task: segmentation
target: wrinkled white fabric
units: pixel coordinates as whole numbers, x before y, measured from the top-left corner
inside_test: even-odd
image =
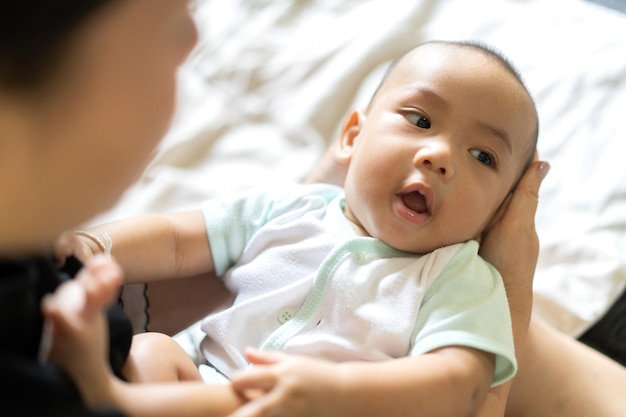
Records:
[[[600,317],[626,285],[626,164],[624,160],[626,131],[622,113],[626,106],[626,16],[579,0],[340,0],[200,0],[196,14],[202,37],[196,53],[180,73],[180,109],[168,136],[149,168],[116,208],[94,222],[140,213],[195,207],[208,197],[265,183],[280,185],[303,179],[334,137],[344,116],[353,104],[363,105],[375,87],[382,68],[401,53],[428,39],[471,39],[489,42],[504,52],[520,70],[536,100],[540,116],[539,151],[553,167],[542,187],[537,222],[542,247],[535,283],[535,311],[567,334],[578,335]]]

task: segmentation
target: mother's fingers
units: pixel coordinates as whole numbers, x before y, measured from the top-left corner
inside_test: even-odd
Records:
[[[550,165],[546,162],[542,161],[537,161],[532,164],[528,168],[513,192],[509,207],[506,211],[503,216],[519,220],[521,218],[526,220],[530,223],[534,223],[534,218],[536,211],[540,185],[550,169]]]
[[[481,242],[480,255],[502,272],[510,267],[515,267],[515,258],[527,265],[531,265],[534,270],[538,248],[538,241],[535,230],[534,220],[538,202],[539,187],[549,170],[549,164],[545,162],[535,161],[525,172],[517,186],[502,207],[502,211],[492,225],[485,233]]]
[[[91,312],[96,312],[105,308],[110,304],[114,302],[118,295],[119,289],[123,282],[123,275],[122,270],[118,263],[111,257],[99,254],[89,259],[84,267],[77,275],[76,280],[82,284],[85,290],[87,299],[87,304]]]
[[[52,294],[46,296],[42,301],[42,312],[46,316],[59,324],[63,322],[70,326],[73,320],[82,320],[82,318],[89,318],[96,314],[102,314],[107,307],[116,299],[122,280],[122,271],[118,264],[110,258],[99,255],[89,260],[86,266],[80,270],[75,279],[64,283]]]

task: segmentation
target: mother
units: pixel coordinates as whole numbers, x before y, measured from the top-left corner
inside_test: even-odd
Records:
[[[115,203],[124,189],[138,177],[168,126],[175,102],[175,72],[196,42],[197,36],[186,0],[21,0],[2,2],[0,8],[0,276],[0,415],[89,415],[73,383],[55,366],[38,362],[37,353],[41,349],[42,321],[39,306],[42,295],[53,290],[66,275],[56,270],[48,254],[51,243],[63,229],[74,227]],[[113,336],[111,349],[114,362],[122,362],[129,347],[131,330],[126,320],[118,315],[112,325]]]

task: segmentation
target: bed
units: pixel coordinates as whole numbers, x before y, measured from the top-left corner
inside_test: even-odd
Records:
[[[200,31],[200,45],[179,73],[179,107],[171,128],[146,172],[113,209],[93,221],[97,223],[136,214],[191,208],[210,197],[267,183],[278,187],[304,179],[324,152],[350,108],[365,104],[391,59],[421,42],[432,39],[470,39],[486,41],[504,52],[517,65],[537,103],[540,119],[539,154],[553,166],[541,190],[537,226],[542,246],[535,279],[535,312],[563,332],[578,337],[604,313],[626,287],[626,127],[623,112],[626,107],[626,14],[582,0],[278,0],[204,0],[197,3],[196,17]],[[143,290],[130,288],[124,295],[133,299]]]

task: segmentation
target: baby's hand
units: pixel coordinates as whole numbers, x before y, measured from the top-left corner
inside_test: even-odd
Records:
[[[110,385],[114,377],[108,363],[108,341],[106,317],[107,307],[115,300],[122,281],[122,272],[118,264],[108,256],[96,255],[88,261],[75,279],[64,283],[51,295],[47,296],[42,303],[42,312],[52,330],[52,337],[49,352],[43,355],[51,362],[56,364],[68,373],[77,385],[88,406],[109,405]]]
[[[66,231],[61,234],[54,243],[53,250],[54,259],[59,267],[63,267],[68,257],[74,256],[83,263],[86,263],[88,259],[94,256],[94,252],[87,239],[79,237],[74,231]]]
[[[340,403],[341,399],[341,393],[338,387],[337,365],[333,363],[317,359],[289,355],[278,352],[262,352],[251,350],[247,352],[248,359],[254,366],[247,371],[237,375],[231,380],[233,389],[251,401],[241,407],[229,417],[294,416],[292,417],[321,416],[329,417],[342,415]]]

